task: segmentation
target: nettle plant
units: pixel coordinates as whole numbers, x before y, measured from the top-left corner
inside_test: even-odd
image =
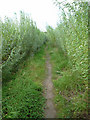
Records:
[[[32,54],[32,53],[37,52],[37,48],[38,48],[43,45],[43,43],[45,40],[45,34],[38,29],[36,25],[30,17],[30,16],[21,11],[20,14],[20,21],[17,20],[16,13],[15,15],[15,19],[10,19],[12,18],[5,17],[4,22],[0,21],[2,22],[2,63],[3,75],[3,79],[6,79],[7,75],[9,79],[10,75],[11,77],[11,73],[14,69],[15,72],[15,67],[16,69],[18,65],[24,57],[25,57]]]

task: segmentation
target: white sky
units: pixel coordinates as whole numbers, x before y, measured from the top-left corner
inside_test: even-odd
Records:
[[[45,28],[47,24],[55,28],[59,19],[58,13],[59,13],[58,7],[57,7],[53,4],[53,0],[0,0],[0,16],[3,20],[4,16],[13,17],[15,12],[18,14],[19,14],[19,11],[22,10],[26,13],[29,13],[34,21],[36,22],[38,28],[39,28],[44,31],[45,31]]]

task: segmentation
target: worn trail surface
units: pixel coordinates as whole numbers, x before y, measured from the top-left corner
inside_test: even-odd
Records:
[[[44,82],[44,88],[45,86],[44,90],[45,88],[44,95],[46,99],[46,103],[45,114],[45,118],[56,118],[56,112],[53,102],[53,96],[54,98],[53,89],[52,76],[51,69],[50,58],[48,54],[47,52],[46,59],[46,70],[47,76],[45,81]]]

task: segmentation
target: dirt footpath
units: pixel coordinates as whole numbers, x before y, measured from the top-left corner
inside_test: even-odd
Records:
[[[46,75],[47,73],[46,80],[44,82],[44,88],[45,86],[44,91],[44,96],[46,99],[46,103],[45,114],[45,118],[56,118],[56,112],[53,101],[54,94],[53,93],[53,89],[52,76],[51,70],[52,68],[50,62],[50,58],[48,54],[46,56]]]

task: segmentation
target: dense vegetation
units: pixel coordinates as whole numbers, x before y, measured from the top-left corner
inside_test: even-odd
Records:
[[[2,104],[3,102],[3,108],[2,106],[3,114],[2,112],[3,118],[33,118],[31,117],[39,118],[43,117],[44,98],[43,98],[42,94],[43,90],[41,84],[43,79],[44,81],[45,71],[44,65],[45,63],[43,58],[44,54],[44,50],[43,45],[44,43],[45,45],[46,39],[45,33],[40,31],[37,27],[36,25],[30,17],[30,16],[25,14],[24,12],[20,12],[20,21],[17,20],[17,17],[15,13],[15,19],[12,19],[7,17],[6,16],[4,21],[0,21],[1,24],[0,25],[2,25],[2,73],[3,87],[2,89],[3,93],[2,97],[3,99]],[[35,56],[36,57],[32,57],[37,53],[39,54]],[[39,53],[37,52],[40,51]]]
[[[72,117],[72,118],[79,117],[86,117],[88,114],[88,3],[78,1],[78,2],[69,3],[65,2],[65,1],[61,3],[56,1],[56,5],[59,5],[60,10],[62,10],[61,20],[56,29],[51,28],[50,25],[48,28],[47,26],[47,31],[48,37],[50,41],[49,44],[51,47],[51,58],[53,66],[54,71],[53,75],[54,85],[56,89],[57,92],[56,103],[60,112],[59,113],[59,117],[67,117],[65,118]],[[55,73],[57,74],[59,75],[55,75]],[[56,51],[55,49],[56,47]]]
[[[24,61],[22,65],[19,66],[19,68],[18,72],[15,76],[15,79],[13,79],[8,82],[4,83],[3,87],[2,91],[3,89],[3,103],[2,101],[3,107],[2,106],[3,113],[3,118],[36,118],[40,118],[44,117],[43,115],[45,103],[45,99],[42,95],[43,91],[42,87],[42,83],[44,79],[45,75],[45,61],[44,57],[45,53],[43,47],[38,54],[33,57],[29,57],[26,61]]]
[[[88,118],[88,3],[79,1],[70,3],[66,2],[65,1],[61,3],[56,0],[54,4],[58,5],[61,12],[60,22],[54,30],[51,26],[47,26],[47,32],[42,32],[38,29],[36,25],[30,17],[30,16],[24,13],[25,12],[20,12],[20,21],[17,20],[17,16],[15,13],[15,18],[13,19],[6,17],[4,21],[0,20],[0,34],[2,30],[2,35],[0,35],[2,39],[2,67],[3,89],[3,101],[2,99],[3,107],[3,118],[40,118],[44,117],[43,111],[44,113],[45,100],[43,96],[43,90],[42,83],[46,76],[45,71],[45,53],[44,49],[48,45],[46,52],[48,52],[51,58],[52,70],[52,78],[55,90],[55,103],[58,114],[58,118]],[[48,41],[46,46],[43,45],[48,39]],[[1,45],[0,48],[1,50]]]
[[[21,60],[25,58],[25,57],[34,53],[38,51],[37,50],[43,45],[43,42],[45,42],[45,34],[38,29],[36,25],[32,20],[29,15],[27,15],[23,12],[21,10],[20,15],[20,21],[18,22],[16,14],[15,16],[15,20],[14,20],[10,18],[5,17],[5,18],[4,22],[1,22],[2,26],[2,46],[3,44],[2,49],[2,66],[3,74],[2,72],[3,80],[6,79],[8,79],[6,80],[10,79],[12,72],[14,72],[17,70],[14,68],[17,68],[19,63],[21,63]]]

